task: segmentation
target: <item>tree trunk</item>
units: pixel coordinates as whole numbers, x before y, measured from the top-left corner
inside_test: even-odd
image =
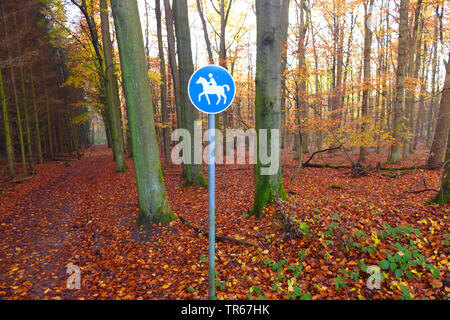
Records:
[[[112,149],[114,154],[114,158],[116,163],[116,172],[125,172],[127,168],[124,156],[124,144],[121,126],[122,121],[121,116],[120,103],[117,79],[114,72],[113,51],[111,39],[110,37],[108,5],[106,0],[100,0],[100,7],[101,25],[103,45],[105,76],[105,81],[106,99],[108,111],[110,127]]]
[[[305,11],[306,13],[305,4],[306,6],[305,0],[301,0],[299,7],[299,35],[297,55],[297,67],[299,74],[300,80],[296,87],[297,113],[298,127],[299,125],[297,139],[295,159],[301,160],[303,152],[308,152],[309,137],[308,133],[303,130],[303,124],[307,122],[308,108],[305,102],[306,90],[306,66],[304,62],[305,58],[305,38],[307,31],[308,25],[305,21]]]
[[[423,50],[421,54],[422,65],[421,78],[421,92],[419,104],[419,109],[418,114],[416,120],[415,128],[413,145],[413,149],[416,151],[419,140],[422,136],[423,129],[423,125],[425,118],[425,99],[423,95],[426,91],[426,86],[428,78],[428,73],[427,62],[426,64],[425,59],[427,52],[427,43],[425,40]]]
[[[288,41],[289,13],[289,8],[290,0],[281,0],[281,22],[282,42],[281,46],[282,50],[281,71],[281,148],[284,149],[285,147],[287,130],[286,129],[286,111],[287,113],[286,100],[287,102],[286,95],[287,92],[286,87],[286,78],[284,74],[286,70],[287,60]]]
[[[450,77],[449,75],[450,71],[449,64],[447,61],[447,66],[445,82],[438,114],[436,127],[433,142],[431,148],[429,157],[426,163],[427,165],[438,166],[442,165],[442,159],[444,155],[446,149],[447,141],[447,132],[449,127],[450,119],[450,98],[449,94],[450,86]],[[449,54],[449,60],[450,58],[450,52]]]
[[[38,163],[41,164],[43,163],[42,147],[41,142],[41,137],[40,130],[38,113],[36,103],[37,96],[36,95],[34,82],[33,75],[33,71],[31,66],[30,68],[31,86],[32,96],[33,102],[32,100],[33,110],[34,120],[35,134],[35,138],[38,156]]]
[[[23,137],[23,133],[21,120],[21,116],[19,102],[17,89],[15,80],[15,76],[12,57],[12,53],[10,48],[8,48],[8,61],[10,66],[11,82],[12,90],[13,88],[15,107],[16,107],[17,119],[19,135],[19,140],[21,153],[22,165],[24,177],[27,177],[27,166],[25,152]],[[6,18],[4,19],[5,41],[8,44],[8,36],[7,23]],[[5,11],[3,5],[2,6],[3,16],[5,17]]]
[[[163,145],[164,159],[167,164],[170,158],[170,128],[168,122],[167,92],[167,81],[166,77],[165,60],[164,50],[162,36],[161,13],[161,9],[160,0],[155,0],[155,11],[157,23],[157,29],[158,47],[160,63],[160,68],[161,82],[160,86],[161,98],[161,108],[163,127]]]
[[[132,140],[133,156],[137,186],[140,212],[138,223],[166,223],[175,218],[170,209],[166,194],[160,163],[159,151],[157,146],[151,90],[147,69],[146,59],[137,1],[133,0],[124,1],[116,0],[111,0],[111,4],[117,37],[122,73],[122,81],[129,114],[129,122]]]
[[[361,114],[363,118],[361,129],[363,136],[367,128],[367,123],[369,119],[369,101],[371,81],[371,70],[370,66],[371,60],[371,55],[372,39],[373,33],[371,29],[372,27],[372,14],[374,2],[373,0],[370,0],[369,3],[364,3],[365,18],[364,20],[365,32],[364,45],[363,62],[364,66],[363,73],[364,83],[361,110]],[[358,161],[365,161],[367,152],[366,148],[363,144],[360,148],[359,159]]]
[[[281,43],[282,39],[280,15],[280,0],[261,0],[256,2],[257,36],[256,88],[255,105],[256,117],[256,126],[258,154],[256,156],[257,162],[254,167],[254,203],[251,214],[260,216],[265,206],[279,196],[283,199],[287,198],[282,182],[281,169],[281,164],[279,160],[280,151],[279,146],[280,115],[281,69]],[[267,148],[266,153],[271,147],[271,134],[278,132],[278,148],[274,151],[278,153],[278,163],[262,164],[260,155],[262,140],[260,129],[267,129],[267,141],[263,141]],[[271,165],[278,165],[278,169],[276,173],[271,175],[265,174],[260,170],[265,169]],[[273,133],[271,129],[276,129]]]
[[[413,35],[410,41],[409,52],[409,58],[407,76],[411,78],[417,78],[417,72],[419,67],[415,65],[419,61],[419,57],[421,46],[421,35],[423,27],[423,23],[418,23],[422,20],[420,14],[421,10],[422,0],[418,0],[416,6],[414,18]],[[405,109],[405,115],[407,119],[408,136],[403,147],[403,157],[405,158],[412,150],[412,142],[414,127],[414,109],[415,91],[416,87],[415,82],[412,87],[408,90],[406,94]],[[419,31],[419,25],[421,25],[420,32]]]
[[[180,94],[181,126],[190,132],[192,138],[194,135],[194,128],[195,122],[198,117],[198,113],[190,101],[187,90],[189,80],[194,71],[193,66],[190,31],[189,26],[187,0],[174,1],[173,8],[176,35],[180,86],[179,88]],[[207,186],[206,180],[203,174],[202,164],[185,163],[185,181],[186,185],[201,186]],[[191,143],[191,160],[193,160],[194,150],[194,143]]]
[[[5,142],[8,164],[9,177],[13,178],[15,177],[14,164],[14,151],[11,137],[9,119],[8,111],[6,103],[6,98],[5,96],[3,80],[1,68],[0,69],[0,97],[2,108],[2,117],[4,128]]]
[[[181,117],[180,100],[180,82],[178,69],[176,59],[176,55],[175,40],[174,29],[173,12],[170,6],[170,0],[164,0],[164,4],[166,19],[167,39],[168,45],[169,59],[169,63],[171,71],[173,86],[174,95],[177,118],[177,122],[178,128],[182,127],[181,121],[182,115]]]
[[[196,0],[197,8],[201,20],[203,32],[207,50],[208,56],[208,60],[209,64],[214,64],[214,60],[212,51],[211,47],[211,43],[209,37],[207,26],[201,2],[201,0]]]
[[[449,58],[446,65],[446,74],[444,88],[442,94],[440,105],[442,110],[442,106],[447,106],[447,138],[446,136],[447,142],[445,145],[444,138],[442,141],[445,152],[445,159],[444,163],[442,176],[441,181],[441,188],[434,200],[434,202],[445,204],[450,204],[450,140],[450,127],[448,124],[450,118],[448,115],[450,112],[449,108],[450,104],[450,52],[449,54]],[[436,132],[438,129],[436,127]]]
[[[25,77],[23,67],[23,62],[20,62],[19,67],[19,71],[22,94],[22,101],[25,119],[25,132],[27,144],[27,148],[31,172],[33,173],[35,169],[33,155],[31,139],[31,133],[29,117],[28,106],[27,96],[25,84]],[[17,44],[17,50],[18,58],[22,56],[21,42],[19,41]],[[18,33],[16,13],[13,14],[15,31],[17,35]]]
[[[403,113],[405,98],[405,70],[407,61],[408,45],[408,4],[409,0],[401,0],[400,7],[399,39],[398,42],[398,59],[396,81],[396,91],[393,115],[393,136],[396,142],[391,147],[388,161],[391,163],[399,163],[402,157],[401,150],[401,146],[404,121],[403,122],[404,111]]]

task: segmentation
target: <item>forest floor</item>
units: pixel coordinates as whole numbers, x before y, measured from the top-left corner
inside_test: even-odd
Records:
[[[449,206],[425,204],[436,192],[423,189],[438,189],[440,172],[436,170],[383,171],[371,170],[366,177],[353,177],[350,169],[303,168],[293,182],[289,183],[297,165],[290,152],[283,155],[283,182],[290,201],[269,206],[262,218],[246,217],[253,199],[253,165],[218,165],[216,175],[216,235],[244,239],[259,244],[259,248],[232,242],[218,242],[216,250],[217,293],[218,299],[401,299],[449,299]],[[152,226],[137,230],[136,222],[138,216],[137,195],[132,159],[127,160],[130,170],[123,174],[116,174],[110,150],[103,147],[91,147],[80,161],[46,163],[38,166],[35,176],[21,183],[2,183],[0,197],[0,299],[206,299],[208,294],[208,242],[206,237],[189,228],[178,219],[165,226]],[[172,210],[197,226],[207,230],[208,191],[201,187],[182,187],[181,168],[169,165],[163,168],[166,187]],[[380,290],[372,290],[367,287],[367,266],[382,266]],[[72,264],[81,268],[81,289],[67,290],[67,270]],[[338,151],[316,160],[325,163],[345,163],[345,159]],[[369,162],[375,167],[381,156],[370,154]],[[418,163],[423,163],[424,153],[414,157]],[[286,213],[296,219],[286,219]],[[411,160],[401,165],[412,165]]]

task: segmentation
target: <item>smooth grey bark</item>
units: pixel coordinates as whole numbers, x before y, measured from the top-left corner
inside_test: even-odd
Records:
[[[421,16],[421,12],[422,0],[418,0],[416,6],[414,17],[413,34],[410,40],[409,57],[408,67],[407,72],[407,76],[417,78],[418,72],[418,65],[416,68],[417,61],[419,61],[418,54],[420,54],[421,44],[421,34],[423,29],[423,25],[420,21],[424,19]],[[412,87],[406,92],[405,109],[405,115],[407,118],[407,127],[409,131],[410,136],[405,139],[405,143],[403,147],[403,156],[404,158],[413,151],[413,137],[412,133],[414,132],[414,109],[415,91],[416,87],[415,82]],[[419,25],[422,27],[419,30]]]
[[[362,98],[361,113],[362,117],[365,118],[361,127],[361,130],[363,134],[367,129],[366,121],[368,121],[369,111],[369,102],[371,79],[371,70],[370,66],[371,60],[371,50],[373,33],[372,29],[372,13],[374,4],[374,0],[370,0],[369,3],[365,2],[364,5],[365,18],[364,21],[364,28],[365,32],[364,37],[363,62],[364,66],[363,70],[364,86]],[[365,161],[366,159],[367,150],[365,146],[360,146],[359,161]]]
[[[167,84],[165,63],[165,59],[162,35],[161,10],[160,0],[155,0],[155,12],[157,23],[157,30],[158,48],[160,64],[160,71],[161,81],[160,88],[161,110],[163,126],[164,126],[162,130],[163,136],[163,145],[164,159],[167,164],[170,158],[170,136],[169,138],[170,130],[168,120],[167,93]]]
[[[437,121],[436,126],[434,137],[430,151],[430,154],[427,160],[427,165],[435,166],[439,166],[442,164],[442,160],[444,156],[447,144],[447,132],[450,125],[450,99],[449,95],[450,85],[450,72],[449,63],[447,60],[447,65],[445,82],[440,105],[437,117]],[[450,52],[449,54],[449,62],[450,60]]]
[[[187,92],[189,80],[194,71],[192,57],[190,32],[188,14],[187,0],[178,0],[173,3],[173,10],[177,48],[179,77],[180,83],[179,91],[180,95],[179,100],[181,115],[181,126],[189,131],[192,137],[194,136],[194,128],[195,122],[198,117],[198,113],[192,104],[188,96]],[[184,175],[186,185],[208,186],[206,180],[203,174],[203,170],[201,164],[190,164],[186,163],[184,166],[185,170]],[[194,156],[194,145],[192,142],[191,147],[191,156]]]
[[[401,148],[404,120],[403,122],[405,97],[405,72],[407,62],[408,46],[408,0],[401,0],[400,7],[399,39],[398,42],[398,57],[396,81],[396,89],[395,100],[393,108],[393,136],[396,142],[391,147],[388,161],[391,163],[398,163],[402,160]]]
[[[133,0],[122,1],[118,0],[111,0],[111,5],[117,37],[122,74],[122,81],[129,114],[129,121],[138,194],[140,213],[138,224],[149,223],[166,223],[175,218],[169,207],[160,162],[159,151],[157,143],[151,90],[147,69],[146,59],[137,1]]]
[[[441,188],[434,200],[435,202],[443,204],[450,204],[450,140],[450,125],[448,125],[448,122],[450,122],[450,116],[447,115],[447,137],[442,141],[444,144],[445,158],[443,167],[443,171],[441,179]],[[449,107],[450,105],[450,52],[449,57],[447,61],[446,68],[446,74],[445,81],[440,103],[441,107],[446,105],[448,113],[450,113]],[[447,143],[443,141],[447,140]]]
[[[106,100],[108,111],[110,126],[111,141],[117,172],[125,172],[127,168],[124,156],[124,143],[121,125],[121,115],[119,93],[118,85],[116,76],[114,72],[113,49],[110,36],[109,21],[109,14],[107,0],[100,0],[100,8],[101,26],[103,45],[105,76],[105,81]]]
[[[256,2],[257,36],[256,85],[255,108],[255,127],[257,135],[257,145],[259,150],[261,146],[261,140],[260,129],[267,129],[267,149],[271,150],[271,129],[280,130],[281,122],[280,112],[281,96],[281,45],[282,37],[280,15],[280,0],[260,0]],[[254,167],[254,204],[250,214],[260,216],[268,203],[273,201],[277,196],[285,200],[287,197],[282,184],[281,163],[278,164],[278,170],[276,174],[272,175],[265,175],[261,174],[261,169],[270,166],[262,163],[260,157],[258,150],[256,157],[257,161]],[[280,148],[274,152],[280,153]]]

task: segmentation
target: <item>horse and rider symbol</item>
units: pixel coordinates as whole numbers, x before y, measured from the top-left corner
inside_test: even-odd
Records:
[[[205,96],[208,103],[209,104],[211,103],[208,95],[212,94],[216,95],[218,99],[216,105],[220,103],[222,96],[224,100],[223,103],[226,104],[226,100],[225,87],[229,92],[230,88],[228,84],[221,85],[217,85],[212,73],[209,73],[209,75],[210,81],[208,82],[205,78],[201,77],[196,81],[196,84],[201,84],[203,87],[203,92],[199,94],[198,99],[200,102],[203,95],[204,96]]]
[[[226,69],[215,65],[209,65],[197,70],[191,77],[188,87],[189,96],[194,106],[202,112],[213,114],[218,113],[223,111],[231,105],[235,95],[235,84],[233,79]],[[210,99],[216,99],[216,101],[212,100]]]

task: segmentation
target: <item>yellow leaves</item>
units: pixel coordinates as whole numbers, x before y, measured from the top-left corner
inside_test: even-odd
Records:
[[[373,232],[372,235],[372,239],[374,242],[374,246],[376,246],[382,242],[378,239],[378,238],[377,234]]]
[[[412,269],[411,272],[412,273],[416,275],[417,275],[419,280],[421,279],[422,274],[420,273],[414,269]]]
[[[159,84],[163,84],[163,82],[162,82],[160,74],[156,73],[152,71],[150,71],[149,70],[148,75],[150,79],[151,80],[157,82]]]

